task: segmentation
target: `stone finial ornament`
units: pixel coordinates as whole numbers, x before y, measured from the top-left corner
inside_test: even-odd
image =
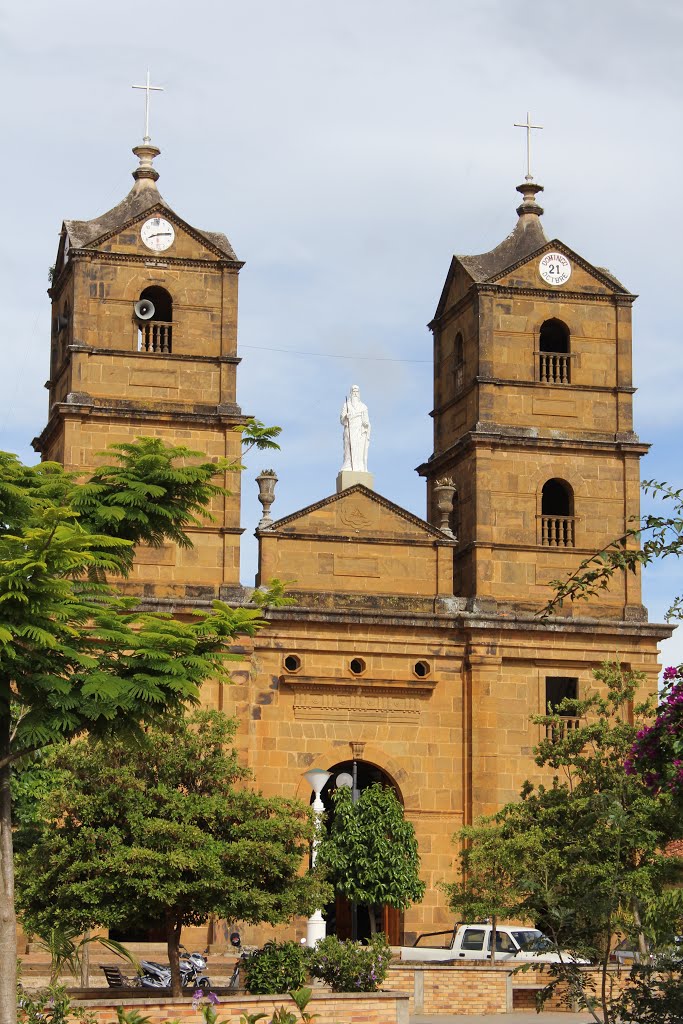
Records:
[[[440,518],[438,528],[449,538],[456,539],[450,526],[450,516],[453,509],[453,503],[456,487],[453,479],[449,477],[445,477],[435,482],[434,493],[437,508]]]
[[[257,529],[262,529],[266,528],[272,524],[273,520],[270,514],[270,509],[275,499],[275,486],[278,481],[278,478],[274,470],[262,470],[256,480],[259,486],[259,490],[258,499],[263,508],[263,513]]]

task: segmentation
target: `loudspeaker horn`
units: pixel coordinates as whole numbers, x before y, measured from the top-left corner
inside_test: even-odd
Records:
[[[134,305],[135,315],[142,320],[147,320],[152,318],[155,313],[155,305],[148,299],[140,299]]]

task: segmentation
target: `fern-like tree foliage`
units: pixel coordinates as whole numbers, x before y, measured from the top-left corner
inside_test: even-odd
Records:
[[[185,529],[201,522],[211,501],[225,494],[225,477],[242,467],[223,460],[211,461],[184,447],[167,446],[159,439],[142,438],[108,450],[109,461],[83,483],[54,463],[26,467],[13,455],[0,452],[0,962],[0,1023],[14,1022],[16,944],[11,807],[12,767],[46,747],[84,735],[133,734],[197,702],[200,684],[208,677],[226,679],[230,640],[240,634],[253,634],[263,620],[258,609],[232,609],[217,601],[211,613],[182,622],[163,615],[138,613],[134,600],[119,597],[114,583],[129,573],[137,543],[160,544],[169,539],[185,547],[192,545]],[[246,446],[275,447],[274,430],[253,421],[243,433]]]

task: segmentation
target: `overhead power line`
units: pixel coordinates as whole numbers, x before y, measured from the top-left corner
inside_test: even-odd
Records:
[[[277,348],[245,344],[241,344],[239,349],[252,349],[264,351],[278,352],[290,355],[339,359],[358,361],[385,361],[401,363],[414,363],[427,364],[432,360],[406,359],[391,357],[379,357],[355,355],[346,355],[334,353],[315,352]]]

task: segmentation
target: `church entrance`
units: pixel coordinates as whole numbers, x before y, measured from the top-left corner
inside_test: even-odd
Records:
[[[328,935],[335,934],[340,940],[354,938],[361,940],[369,939],[374,931],[384,932],[390,945],[401,945],[403,933],[403,913],[395,908],[383,905],[377,912],[373,930],[370,914],[375,910],[366,906],[353,904],[346,898],[338,894],[334,902],[328,905],[323,911],[326,922]],[[403,798],[399,788],[391,777],[375,765],[368,762],[347,760],[336,764],[328,769],[332,776],[320,794],[329,822],[332,811],[332,792],[340,786],[347,786],[358,795],[368,787],[377,783],[391,788],[402,804]]]

